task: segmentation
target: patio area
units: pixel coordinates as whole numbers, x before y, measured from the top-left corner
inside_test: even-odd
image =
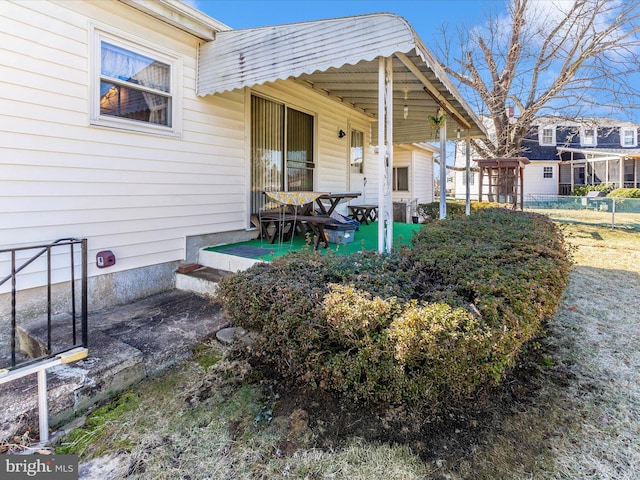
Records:
[[[301,235],[297,235],[291,240],[269,244],[266,240],[256,239],[239,243],[216,246],[203,249],[206,253],[236,256],[258,261],[270,261],[291,251],[306,249],[313,250],[313,238],[307,239]],[[364,250],[378,250],[378,222],[373,222],[368,225],[362,224],[357,231],[353,232],[353,240],[345,243],[329,243],[329,248],[319,247],[318,252],[322,254],[331,251],[339,255],[346,255]],[[393,223],[393,244],[396,248],[404,244],[410,244],[411,237],[422,226],[419,224]],[[338,236],[345,232],[337,232]]]

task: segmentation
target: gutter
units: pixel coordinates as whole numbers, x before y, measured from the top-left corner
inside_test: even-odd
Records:
[[[212,18],[200,11],[179,0],[117,0],[128,6],[136,9],[142,12],[205,41],[209,41],[214,40],[217,32],[232,30],[230,27]]]

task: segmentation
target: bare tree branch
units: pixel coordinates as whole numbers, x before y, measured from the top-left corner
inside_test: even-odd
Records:
[[[508,22],[498,15],[487,14],[485,28],[463,29],[458,32],[461,55],[454,59],[452,40],[443,41],[444,48],[438,51],[445,69],[473,99],[470,103],[475,104],[480,114],[486,112],[491,118],[496,136],[492,141],[478,143],[476,151],[487,156],[511,156],[520,154],[522,141],[538,115],[554,113],[576,118],[596,108],[609,114],[626,115],[640,111],[640,61],[640,1],[575,0],[569,4],[558,1],[510,0]],[[516,105],[518,116],[509,117],[507,105]]]

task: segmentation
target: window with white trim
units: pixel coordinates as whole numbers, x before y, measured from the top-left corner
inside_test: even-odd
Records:
[[[621,146],[626,147],[633,147],[637,146],[637,133],[636,129],[626,128],[622,128],[620,136],[621,140]]]
[[[544,127],[539,129],[539,145],[544,146],[556,146],[556,131],[555,127]]]
[[[553,178],[553,167],[549,166],[544,166],[543,169],[543,178],[545,179],[549,179]]]
[[[597,146],[597,129],[589,127],[581,129],[581,146]]]
[[[394,167],[393,170],[393,180],[392,178],[393,186],[393,191],[409,191],[409,167]]]
[[[364,133],[356,130],[351,130],[350,147],[350,169],[351,173],[359,174],[363,174],[364,158]]]
[[[177,100],[177,72],[179,68],[179,59],[167,54],[163,54],[144,46],[96,30],[95,41],[95,63],[93,73],[92,124],[139,131],[149,133],[179,134],[176,124]]]
[[[469,171],[469,184],[470,186],[474,186],[475,184],[475,172],[471,171],[470,173]],[[466,176],[467,178],[466,172],[462,174],[462,182],[463,186],[466,186]]]

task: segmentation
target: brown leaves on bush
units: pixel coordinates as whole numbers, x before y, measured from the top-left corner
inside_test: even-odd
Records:
[[[231,318],[240,326],[259,330],[263,334],[254,347],[253,355],[271,366],[284,377],[345,395],[362,402],[432,407],[467,397],[481,387],[500,380],[509,366],[513,365],[524,345],[541,333],[542,323],[553,315],[567,282],[571,263],[570,253],[559,230],[547,219],[540,215],[490,208],[475,211],[472,215],[426,224],[413,238],[413,248],[387,255],[369,251],[340,258],[333,254],[305,253],[285,255],[268,265],[260,265],[225,279],[220,283],[219,296]]]

